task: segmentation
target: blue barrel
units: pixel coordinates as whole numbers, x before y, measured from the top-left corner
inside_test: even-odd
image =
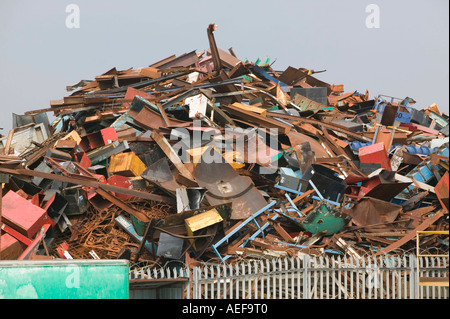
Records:
[[[415,146],[411,145],[407,145],[406,148],[407,152],[414,155],[415,154],[417,154],[417,150]]]
[[[428,155],[430,153],[430,149],[429,148],[425,146],[421,146],[420,149],[422,154],[424,155]]]

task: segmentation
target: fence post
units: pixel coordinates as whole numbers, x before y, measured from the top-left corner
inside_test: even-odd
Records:
[[[198,277],[199,271],[200,271],[198,266],[194,266],[193,271],[193,294],[192,298],[195,299],[199,299],[198,296]]]
[[[417,282],[416,265],[416,257],[415,255],[411,255],[409,256],[410,270],[410,299],[418,299]]]
[[[303,262],[304,277],[303,284],[303,298],[306,299],[310,299],[310,294],[311,284],[310,279],[311,281],[310,274],[310,269],[309,271],[310,265],[310,258],[308,255],[304,255]]]
[[[186,272],[182,275],[181,270],[180,272],[180,276],[187,276],[189,279],[184,286],[184,289],[186,289],[186,299],[191,299],[191,277],[192,279],[189,268],[188,266],[184,271]]]

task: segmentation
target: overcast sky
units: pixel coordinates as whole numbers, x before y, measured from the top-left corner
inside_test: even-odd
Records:
[[[50,100],[57,100],[69,95],[65,88],[83,79],[91,80],[113,67],[120,70],[146,66],[173,54],[179,55],[194,50],[200,52],[209,48],[206,30],[209,23],[216,23],[220,28],[215,32],[216,44],[224,50],[232,47],[239,59],[253,61],[269,57],[275,70],[284,70],[289,66],[328,71],[317,75],[318,79],[331,84],[343,84],[346,92],[368,90],[371,97],[381,94],[402,98],[409,96],[417,101],[416,107],[421,109],[435,102],[444,113],[449,111],[449,0],[367,0],[345,0],[341,1],[323,0],[221,0],[124,1],[98,0],[29,0],[0,0],[0,93],[1,101],[0,134],[7,135],[12,126],[12,113],[22,114],[27,111],[49,107]],[[80,10],[80,27],[69,29],[66,25],[66,5],[77,4]],[[368,4],[376,4],[379,9],[379,28],[368,28],[365,21],[372,12],[365,12]]]

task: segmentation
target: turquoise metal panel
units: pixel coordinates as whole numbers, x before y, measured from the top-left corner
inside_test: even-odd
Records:
[[[52,260],[46,261],[33,260],[29,261],[0,261],[0,299],[129,299],[129,262],[125,260]]]

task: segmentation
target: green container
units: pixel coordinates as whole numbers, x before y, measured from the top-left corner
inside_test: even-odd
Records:
[[[129,299],[129,261],[125,260],[29,260],[25,261],[0,261],[0,299]]]

